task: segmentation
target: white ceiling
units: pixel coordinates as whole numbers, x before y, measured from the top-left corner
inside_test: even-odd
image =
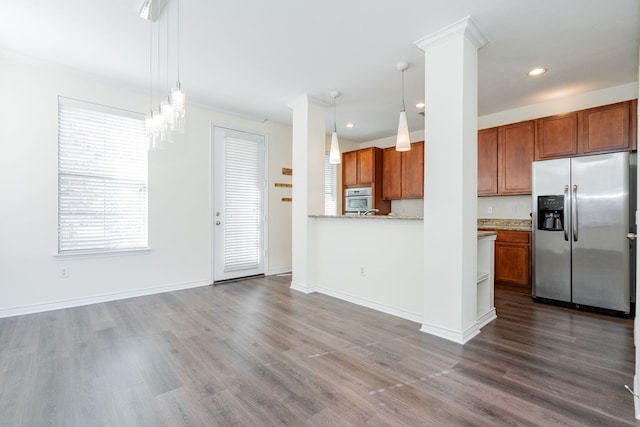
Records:
[[[469,15],[489,41],[479,52],[479,115],[484,115],[551,99],[637,81],[640,34],[640,2],[636,0],[400,0],[395,2],[379,0],[326,0],[315,2],[300,0],[243,0],[239,1],[181,0],[180,73],[188,101],[220,110],[285,123],[291,123],[289,104],[305,93],[330,103],[329,91],[336,89],[344,94],[338,100],[338,134],[359,142],[395,134],[400,103],[400,74],[394,66],[400,60],[411,64],[405,75],[405,97],[411,131],[423,128],[423,117],[417,114],[413,105],[424,97],[424,55],[413,42]],[[107,78],[148,93],[149,79],[149,23],[138,16],[143,0],[1,0],[0,5],[0,50],[50,61]],[[535,79],[526,77],[527,70],[538,65],[548,67],[549,73]],[[174,22],[176,0],[169,0],[169,16]],[[343,128],[348,121],[357,124],[352,130]],[[175,80],[174,64],[170,65],[170,80]],[[327,130],[331,120],[330,110],[327,115]]]

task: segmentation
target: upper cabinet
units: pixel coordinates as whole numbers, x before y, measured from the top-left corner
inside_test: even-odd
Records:
[[[537,129],[535,155],[535,160],[542,160],[592,154],[632,150],[636,149],[637,131],[635,127],[637,123],[637,99],[588,109],[565,114],[536,119]]]
[[[402,171],[402,192],[403,198],[424,198],[424,141],[411,143],[411,150],[402,153],[403,158]]]
[[[417,198],[423,198],[424,192],[424,141],[412,143],[410,151],[402,152],[396,151],[394,146],[384,149],[383,168],[383,198],[386,200],[391,200]]]
[[[403,153],[395,150],[395,147],[384,148],[383,165],[383,198],[386,200],[396,200],[402,198],[402,172],[401,174]]]
[[[533,161],[611,152],[635,150],[637,146],[637,99],[609,105],[491,128],[478,131],[478,196],[503,195],[531,195],[531,167]]]
[[[531,178],[532,164],[534,156],[535,126],[533,121],[526,121],[510,125],[498,127],[498,174],[499,194],[520,195],[527,194],[531,194]]]
[[[533,120],[494,128],[485,129],[478,131],[478,195],[482,196],[495,195],[514,195],[531,193],[531,164],[533,160],[533,153],[535,137],[535,128]]]
[[[350,187],[369,186],[376,182],[376,172],[382,174],[382,149],[374,147],[371,147],[363,149],[342,153],[343,187]]]
[[[536,120],[537,126],[537,137],[535,147],[535,159],[538,160],[574,156],[579,152],[578,147],[578,112],[553,116]]]
[[[498,195],[498,128],[490,128],[478,131],[478,195]]]
[[[582,111],[582,150],[585,154],[627,150],[631,147],[629,141],[630,105],[629,101],[620,103],[603,106]]]

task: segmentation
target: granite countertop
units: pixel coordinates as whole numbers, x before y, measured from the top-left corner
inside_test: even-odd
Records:
[[[511,231],[531,231],[531,219],[483,219],[479,218],[477,221],[478,223],[477,227],[482,230]]]
[[[387,220],[391,219],[414,220],[421,220],[425,219],[421,216],[410,216],[388,215],[308,215],[308,217],[315,218],[335,218],[358,219],[370,219]]]

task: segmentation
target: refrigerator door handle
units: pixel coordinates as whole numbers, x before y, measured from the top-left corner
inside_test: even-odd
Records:
[[[568,192],[569,186],[565,184],[564,189],[564,207],[563,214],[564,216],[563,221],[563,225],[564,237],[565,241],[569,241],[568,232],[568,225],[569,227],[568,216],[569,209],[568,205],[569,201],[569,196]]]
[[[571,208],[572,216],[572,225],[573,239],[576,243],[578,240],[578,218],[577,195],[577,185],[573,185],[572,190],[572,204]]]

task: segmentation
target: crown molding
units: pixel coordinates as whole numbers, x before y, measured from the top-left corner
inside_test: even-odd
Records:
[[[455,37],[463,35],[469,39],[474,45],[478,49],[484,46],[488,41],[479,29],[471,17],[468,16],[427,36],[415,41],[414,44],[423,51],[445,42]]]

